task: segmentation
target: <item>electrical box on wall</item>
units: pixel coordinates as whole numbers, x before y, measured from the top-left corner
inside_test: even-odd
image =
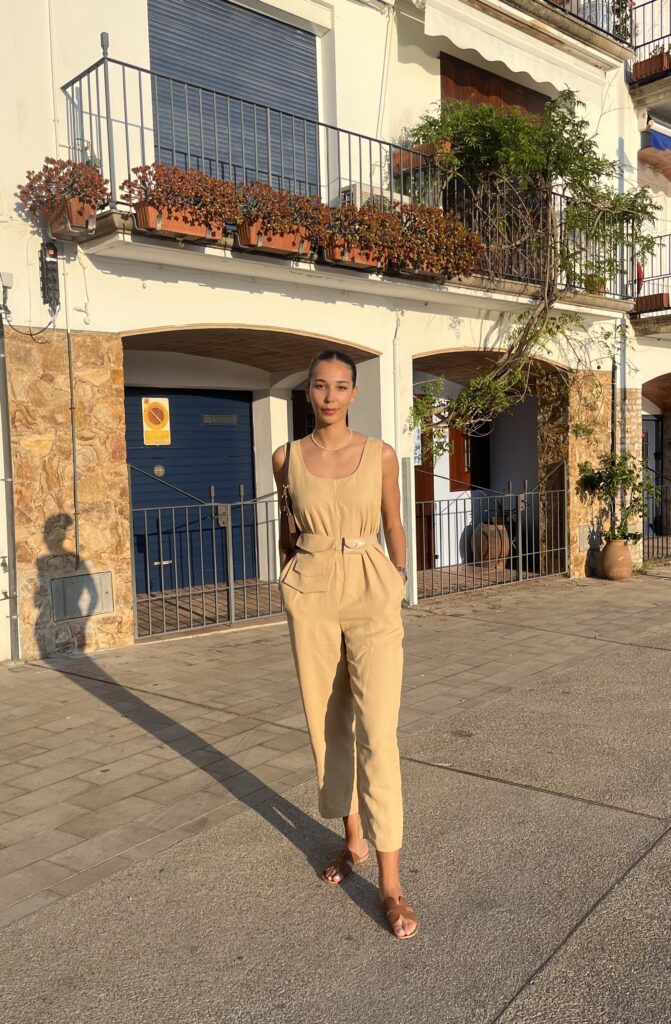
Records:
[[[51,583],[53,612],[54,619],[58,620],[87,617],[113,611],[112,575],[111,570],[97,573],[82,573],[67,577],[54,578]]]

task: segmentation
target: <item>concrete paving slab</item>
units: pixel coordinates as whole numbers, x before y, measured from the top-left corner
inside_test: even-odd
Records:
[[[513,690],[505,699],[474,710],[461,712],[449,728],[441,724],[405,740],[401,749],[419,760],[445,763],[455,769],[576,796],[665,818],[671,818],[671,759],[669,753],[671,682],[668,653],[624,646],[609,649],[599,657]]]
[[[582,927],[559,950],[547,968],[539,973],[498,1020],[497,1024],[651,1024],[667,1024],[671,1019],[671,963],[669,959],[671,940],[671,840],[667,835],[659,844],[601,904]]]
[[[313,817],[314,787],[310,783],[234,818],[8,927],[0,952],[0,968],[5,981],[0,1016],[6,1024],[67,1024],[155,1023],[328,1024],[357,1015],[375,1024],[392,1020],[445,1024],[485,1024],[501,1009],[602,894],[657,840],[664,826],[648,818],[422,766],[405,767],[407,807],[406,884],[423,922],[418,939],[398,944],[386,931],[378,906],[373,862],[338,890],[321,884],[316,871],[339,844],[335,833]]]

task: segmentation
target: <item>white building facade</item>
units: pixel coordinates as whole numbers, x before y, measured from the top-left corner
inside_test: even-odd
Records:
[[[278,612],[270,455],[276,446],[310,429],[302,388],[309,359],[322,348],[342,348],[358,361],[360,392],[350,425],[393,444],[401,458],[404,520],[410,540],[411,601],[422,595],[422,572],[471,559],[464,533],[481,515],[472,500],[535,490],[551,460],[539,450],[535,397],[496,424],[475,479],[468,442],[427,470],[407,424],[417,384],[440,374],[457,390],[497,351],[510,324],[534,299],[526,282],[484,280],[431,281],[249,251],[230,239],[210,244],[140,229],[120,186],[136,165],[156,162],[194,167],[234,181],[259,179],[333,203],[405,200],[384,172],[398,165],[403,130],[443,98],[466,98],[531,109],[568,87],[582,100],[603,152],[620,163],[623,187],[641,179],[668,203],[668,178],[640,157],[643,102],[629,83],[637,52],[612,19],[612,4],[543,0],[236,0],[122,0],[114,6],[70,0],[31,0],[8,11],[3,79],[6,125],[0,168],[0,272],[3,280],[8,416],[1,439],[12,471],[0,517],[1,570],[0,658],[36,657],[133,643],[133,638]],[[114,208],[99,215],[94,232],[56,241],[60,302],[51,313],[40,295],[39,257],[46,234],[17,203],[16,188],[47,156],[91,162],[110,180]],[[637,285],[633,274],[613,295],[564,294],[557,309],[580,312],[587,323],[627,337],[616,362],[618,394],[630,413],[629,433],[641,443],[641,390],[647,415],[664,417],[659,379],[671,371],[671,327],[631,327]],[[168,401],[170,443],[148,445],[141,415],[148,399]],[[435,521],[436,502],[462,500],[453,520]],[[560,531],[577,541],[580,526],[565,509]],[[430,525],[417,500],[434,509]]]

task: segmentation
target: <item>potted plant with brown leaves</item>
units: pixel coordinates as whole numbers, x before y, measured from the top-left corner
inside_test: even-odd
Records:
[[[343,204],[335,207],[320,207],[315,233],[315,238],[322,247],[325,259],[330,262],[358,269],[368,270],[379,267],[380,262],[380,220],[386,215],[373,205],[360,208],[351,204]]]
[[[649,55],[645,59],[637,61],[633,64],[632,71],[633,81],[638,82],[646,80],[668,73],[671,69],[671,46],[658,43],[650,51]]]
[[[393,146],[391,164],[392,174],[395,178],[400,174],[412,174],[421,170],[426,170],[434,161],[443,159],[451,153],[451,142],[444,140],[439,141]]]
[[[72,238],[95,229],[97,212],[111,200],[108,185],[99,170],[84,163],[47,157],[40,171],[27,171],[27,182],[19,188],[18,196],[25,209],[35,216],[44,218],[51,234],[56,237]]]
[[[483,250],[479,237],[464,226],[457,216],[451,213],[445,214],[439,209],[421,204],[399,204],[394,211],[400,222],[401,230],[396,243],[388,251],[388,267],[396,272],[435,278],[462,276],[467,276],[475,272],[479,265]]]
[[[579,464],[579,488],[584,496],[597,503],[594,524],[605,542],[600,561],[601,575],[607,580],[621,580],[629,578],[633,570],[633,566],[629,543],[642,539],[640,531],[630,529],[631,524],[638,524],[647,515],[650,501],[654,501],[659,492],[645,466],[629,451],[618,453],[611,452],[601,456],[596,466],[589,462]]]
[[[238,240],[241,246],[284,255],[307,256],[311,250],[310,229],[316,218],[316,201],[306,196],[296,196],[284,190],[276,190],[264,183],[256,181],[238,188],[237,200]]]
[[[209,177],[197,169],[183,170],[179,167],[156,164],[142,165],[133,169],[134,178],[125,180],[121,186],[121,198],[133,207],[138,228],[176,236],[207,240],[216,240],[222,237],[224,223],[234,217],[235,205],[235,188],[232,183]]]

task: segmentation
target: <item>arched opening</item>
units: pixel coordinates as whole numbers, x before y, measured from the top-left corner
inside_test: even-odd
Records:
[[[416,550],[420,590],[425,596],[486,587],[566,570],[565,538],[566,490],[562,478],[548,484],[539,468],[543,463],[539,452],[538,401],[533,384],[526,399],[498,416],[489,429],[470,435],[452,427],[448,432],[449,450],[432,460],[418,431],[415,438]],[[445,397],[456,397],[467,383],[497,362],[499,351],[466,350],[432,353],[416,357],[413,364],[414,389],[420,391],[424,382],[440,377],[445,380]],[[553,364],[538,360],[538,369],[547,374]]]
[[[655,377],[642,385],[642,458],[657,488],[656,493],[648,498],[648,512],[643,524],[643,561],[664,560],[671,557],[671,372]]]

